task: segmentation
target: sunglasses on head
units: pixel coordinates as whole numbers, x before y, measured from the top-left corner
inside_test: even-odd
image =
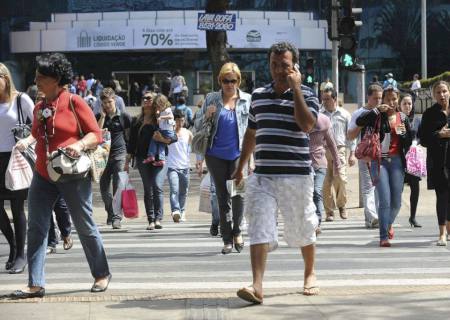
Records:
[[[225,84],[235,84],[239,81],[236,79],[222,79],[222,83]]]

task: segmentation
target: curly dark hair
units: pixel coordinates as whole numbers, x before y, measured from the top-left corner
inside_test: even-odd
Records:
[[[59,86],[63,86],[70,83],[73,75],[72,65],[65,55],[61,53],[47,53],[36,57],[37,67],[36,69],[40,74],[59,80]]]
[[[270,48],[268,54],[268,58],[270,62],[270,57],[271,53],[278,54],[276,55],[282,54],[288,51],[292,53],[293,59],[292,57],[292,61],[294,64],[299,62],[299,55],[298,50],[292,43],[284,41],[273,44]]]

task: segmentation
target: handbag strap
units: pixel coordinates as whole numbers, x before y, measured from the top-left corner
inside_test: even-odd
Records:
[[[81,125],[78,118],[73,104],[73,99],[72,101],[73,94],[71,94],[69,98],[69,101],[70,107],[75,117],[79,131],[80,137],[83,138],[84,136],[84,134],[82,130]]]
[[[17,95],[16,99],[16,103],[18,116],[18,120],[19,124],[25,124],[25,121],[22,109],[21,102],[21,98],[22,94],[20,91]]]

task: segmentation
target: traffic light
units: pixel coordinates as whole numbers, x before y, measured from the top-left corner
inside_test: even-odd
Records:
[[[340,16],[338,27],[339,38],[340,42],[339,47],[339,59],[340,65],[344,68],[348,69],[352,69],[355,67],[357,58],[356,57],[356,49],[358,43],[356,37],[356,27],[362,25],[362,22],[356,21],[354,15],[362,12],[362,8],[352,8],[352,0],[342,0],[342,10],[343,14],[341,18]]]
[[[315,80],[314,75],[314,59],[310,58],[309,57],[306,61],[306,68],[304,84],[309,87],[313,87],[314,85]]]

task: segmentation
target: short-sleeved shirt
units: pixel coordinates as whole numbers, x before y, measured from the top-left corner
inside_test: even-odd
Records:
[[[293,90],[289,89],[279,96],[274,92],[273,83],[264,86],[253,91],[248,123],[248,128],[256,130],[255,165],[256,163],[255,173],[259,175],[268,176],[279,175],[288,176],[309,175],[311,172],[311,161],[309,149],[309,135],[300,129],[295,120],[294,115],[294,95]],[[310,112],[317,118],[319,107],[319,102],[313,91],[308,87],[301,85],[304,99]]]
[[[34,117],[32,129],[32,134],[37,140],[35,151],[37,156],[36,163],[36,171],[44,178],[49,179],[46,166],[47,157],[46,154],[46,145],[44,135],[44,121],[46,121],[49,146],[49,152],[51,153],[59,148],[63,148],[76,142],[81,139],[77,119],[77,117],[82,131],[85,135],[91,132],[95,134],[98,143],[102,142],[102,134],[94,115],[91,109],[81,97],[77,95],[73,95],[63,89],[54,101],[46,105],[42,102],[39,102],[34,109]],[[54,112],[53,116],[43,119],[41,112],[47,108],[52,108]],[[76,118],[70,106],[70,99],[71,95],[75,113],[76,111]]]
[[[109,157],[109,159],[118,160],[126,158],[127,148],[127,141],[126,137],[125,130],[130,129],[131,125],[132,117],[126,112],[121,113],[117,108],[116,114],[111,117],[107,116],[106,115],[102,130],[107,128],[111,135],[111,147]],[[97,121],[100,117],[100,114],[96,115]]]

